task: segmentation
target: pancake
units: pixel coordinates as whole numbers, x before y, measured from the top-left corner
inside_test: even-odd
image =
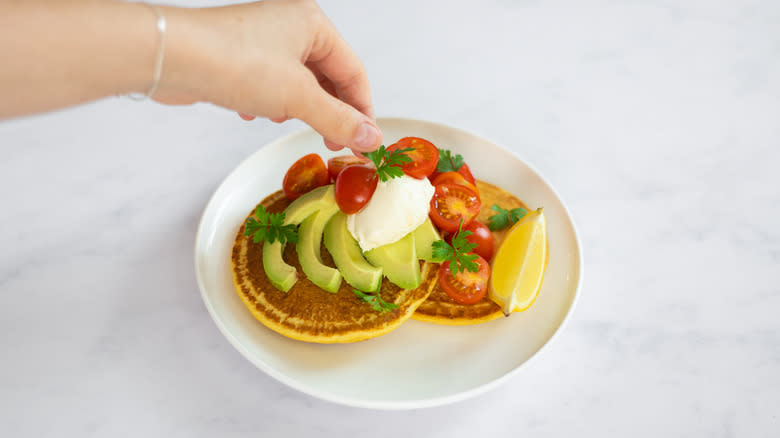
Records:
[[[438,282],[438,274],[428,299],[417,308],[413,318],[422,321],[450,325],[466,325],[482,323],[496,319],[504,315],[501,308],[491,300],[487,295],[477,303],[470,305],[459,304],[450,298],[441,287]],[[512,194],[494,185],[478,180],[477,185],[480,195],[482,206],[477,218],[481,222],[488,224],[488,218],[497,212],[490,209],[493,204],[497,204],[503,208],[508,209],[522,207],[531,212],[530,208]],[[497,248],[510,228],[492,232]],[[438,271],[439,264],[434,264],[433,270]]]
[[[283,257],[285,261],[299,270],[299,279],[287,293],[274,288],[268,279],[262,265],[262,245],[253,243],[251,237],[243,236],[244,228],[242,224],[235,239],[231,257],[231,268],[236,291],[253,316],[269,328],[285,336],[298,340],[317,343],[346,343],[360,341],[388,333],[410,318],[419,305],[426,299],[436,282],[437,270],[433,264],[421,263],[423,283],[416,289],[404,291],[384,278],[380,291],[383,300],[397,304],[399,308],[381,314],[355,295],[351,286],[344,280],[336,294],[332,294],[313,284],[301,271],[295,245],[286,244]],[[290,202],[280,190],[269,196],[260,203],[270,212],[281,212]],[[328,266],[335,267],[331,256],[323,245],[321,251],[322,262]]]

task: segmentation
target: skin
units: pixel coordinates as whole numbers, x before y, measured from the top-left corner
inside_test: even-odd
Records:
[[[298,117],[322,135],[328,147],[336,151],[346,146],[357,152],[374,150],[381,143],[382,135],[375,122],[367,74],[361,62],[313,0],[268,0],[263,2],[199,9],[160,7],[167,21],[165,56],[160,83],[152,99],[165,104],[186,104],[208,102],[239,112],[243,118],[265,117],[277,122]],[[0,71],[0,119],[27,115],[66,107],[106,97],[131,93],[146,93],[152,85],[155,58],[159,43],[154,12],[147,5],[110,0],[0,0],[0,59],[6,60]]]

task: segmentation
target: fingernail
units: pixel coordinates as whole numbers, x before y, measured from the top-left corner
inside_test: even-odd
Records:
[[[377,142],[379,135],[377,128],[367,122],[363,122],[360,126],[354,138],[354,144],[357,149],[368,151],[373,149]]]

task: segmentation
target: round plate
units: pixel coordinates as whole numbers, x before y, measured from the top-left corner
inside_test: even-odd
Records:
[[[533,208],[544,206],[546,216],[550,256],[540,296],[527,311],[482,324],[462,327],[438,325],[410,320],[389,334],[359,343],[330,345],[310,344],[286,338],[265,327],[250,314],[234,290],[229,261],[235,234],[250,210],[267,195],[279,189],[287,168],[302,155],[314,152],[326,159],[346,152],[332,153],[324,147],[320,136],[310,129],[284,137],[262,148],[239,165],[218,188],[205,209],[196,237],[195,254],[196,275],[205,305],[222,333],[249,360],[266,373],[283,383],[312,396],[352,406],[386,409],[404,409],[440,405],[471,397],[496,385],[521,368],[551,340],[570,314],[579,291],[582,265],[579,240],[572,219],[562,201],[550,185],[534,169],[507,150],[473,134],[437,123],[397,118],[378,119],[387,145],[405,136],[424,137],[440,147],[462,154],[476,177],[504,188]]]

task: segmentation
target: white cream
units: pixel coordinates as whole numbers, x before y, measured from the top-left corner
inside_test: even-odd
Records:
[[[363,209],[356,213],[347,216],[347,226],[349,231],[358,242],[364,252],[399,240],[425,222],[429,214],[430,202],[435,190],[427,178],[419,179],[404,175],[402,177],[392,178],[385,182],[379,181],[372,197]]]

